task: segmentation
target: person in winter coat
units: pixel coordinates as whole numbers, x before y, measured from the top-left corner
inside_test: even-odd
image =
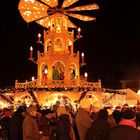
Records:
[[[22,106],[18,108],[16,112],[15,111],[12,117],[11,116],[10,124],[9,129],[10,127],[10,140],[23,140],[23,132],[22,125],[24,118],[24,110],[25,112],[24,106],[23,108]]]
[[[86,140],[108,140],[108,137],[109,131],[111,127],[111,126],[107,119],[108,119],[108,113],[106,109],[101,109],[98,114],[97,119],[93,121],[92,125],[87,132],[85,139]]]
[[[92,120],[90,116],[91,107],[91,103],[89,99],[85,98],[81,100],[80,103],[80,109],[78,111],[75,119],[76,125],[80,139],[80,140],[84,140],[85,138],[85,134],[86,136],[87,130],[91,127],[92,121]]]
[[[66,110],[65,106],[60,106],[60,108],[59,106],[54,114],[53,112],[51,116],[46,116],[50,118],[49,124],[50,126],[50,131],[49,140],[72,140],[71,137],[70,133],[71,129],[70,117]]]
[[[111,109],[107,109],[108,113],[108,119],[107,119],[111,126],[112,127],[116,126],[116,123],[114,118],[112,114],[112,110]]]
[[[49,109],[45,109],[47,110],[43,109],[41,112],[41,115],[37,121],[39,128],[40,133],[42,133],[42,136],[40,140],[50,140],[49,135],[50,135],[50,131],[51,127],[49,123],[50,123],[50,119],[52,119],[48,116],[52,116],[50,115],[54,112]]]
[[[59,108],[58,106],[56,113],[57,111],[57,117],[56,128],[57,126],[56,135],[56,139],[54,140],[72,140],[70,133],[71,129],[71,120],[70,115],[66,110],[65,106],[60,106]]]
[[[12,114],[12,112],[8,109],[6,108],[0,121],[1,130],[1,134],[0,135],[2,136],[0,136],[2,139],[3,140],[10,140],[10,131],[9,127]]]
[[[23,122],[23,140],[39,140],[40,138],[38,126],[35,118],[37,114],[36,108],[32,106],[31,106],[27,108],[27,114]]]
[[[109,140],[140,140],[140,132],[137,128],[136,130],[136,121],[135,123],[136,116],[134,112],[128,108],[129,109],[125,109],[122,113],[121,116],[121,120],[119,124],[119,125],[116,126],[110,130],[109,135]]]
[[[59,119],[58,122],[58,129],[59,127],[58,132],[58,140],[72,140],[70,134],[71,126],[69,118],[69,115],[67,114],[63,114],[59,116],[58,119]]]

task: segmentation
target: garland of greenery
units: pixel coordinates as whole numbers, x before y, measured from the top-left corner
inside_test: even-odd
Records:
[[[60,92],[65,91],[78,92],[87,91],[91,91],[102,92],[116,94],[126,95],[127,94],[126,92],[113,89],[100,88],[88,87],[55,87],[57,88],[53,87],[55,88],[26,88],[28,89],[22,88],[18,89],[14,88],[9,88],[1,89],[0,92],[1,94],[6,93],[13,93],[20,92],[29,91],[33,91],[40,92],[38,91],[46,92],[50,92],[57,91],[59,92],[62,91]]]

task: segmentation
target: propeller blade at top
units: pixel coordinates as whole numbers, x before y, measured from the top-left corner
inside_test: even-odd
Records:
[[[41,19],[36,21],[36,23],[37,23],[46,28],[50,28],[49,27],[50,18],[49,17],[45,17]]]
[[[68,19],[68,27],[71,28],[77,28],[77,26]]]
[[[39,11],[37,10],[42,11],[47,11],[49,7],[48,6],[41,3],[36,0],[20,0],[18,7],[19,10],[26,10],[30,11],[34,10]]]
[[[58,6],[58,0],[39,0],[51,7],[55,7]]]
[[[76,14],[71,13],[67,13],[67,15],[72,17],[75,18],[80,19],[78,20],[88,21],[97,20],[95,19],[97,18],[84,15]]]
[[[27,23],[35,21],[43,18],[47,16],[48,16],[46,12],[38,11],[22,10],[20,10],[20,13],[22,17]]]
[[[49,7],[35,0],[20,0],[18,7],[19,10],[21,15],[26,22],[28,23],[34,21],[38,19],[40,19],[44,17],[48,16],[47,11]]]
[[[80,0],[64,0],[63,5],[62,3],[62,8],[65,8],[70,6]]]
[[[88,4],[90,5],[86,5],[73,8],[68,9],[67,11],[79,11],[90,10],[94,10],[99,9],[99,6],[96,4]]]

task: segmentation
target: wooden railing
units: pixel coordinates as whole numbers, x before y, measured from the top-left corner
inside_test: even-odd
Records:
[[[33,88],[37,87],[37,80],[35,80],[27,82],[20,83],[16,80],[15,84],[15,88],[18,88],[16,89],[21,88],[25,88],[23,89],[29,88]]]
[[[95,82],[88,82],[84,80],[80,80],[80,86],[84,87],[82,86],[87,87],[101,88],[101,81]]]
[[[20,83],[16,80],[15,84],[15,88],[19,89],[20,88],[25,88],[23,89],[30,88],[31,88],[48,87],[46,88],[51,87],[49,88],[61,87],[90,87],[97,88],[101,88],[101,83],[100,81],[96,82],[88,82],[84,80],[80,80],[78,83],[78,81],[74,79],[75,80],[68,80],[70,81],[64,80],[55,80],[49,81],[44,84],[39,85],[37,79],[32,81]]]

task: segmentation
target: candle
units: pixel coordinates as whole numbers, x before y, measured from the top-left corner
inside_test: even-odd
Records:
[[[30,50],[30,59],[33,59],[33,47],[31,45]]]
[[[71,54],[72,41],[69,41],[68,49],[68,53]]]
[[[41,38],[41,34],[39,32],[38,37],[38,42],[40,43]]]
[[[81,32],[81,28],[78,28],[78,36],[80,36]]]
[[[84,75],[86,82],[87,80],[88,75],[86,71]]]
[[[82,51],[81,55],[82,59],[82,64],[84,64],[84,53]]]
[[[50,26],[51,26],[50,22],[48,22],[48,30],[50,30]]]

